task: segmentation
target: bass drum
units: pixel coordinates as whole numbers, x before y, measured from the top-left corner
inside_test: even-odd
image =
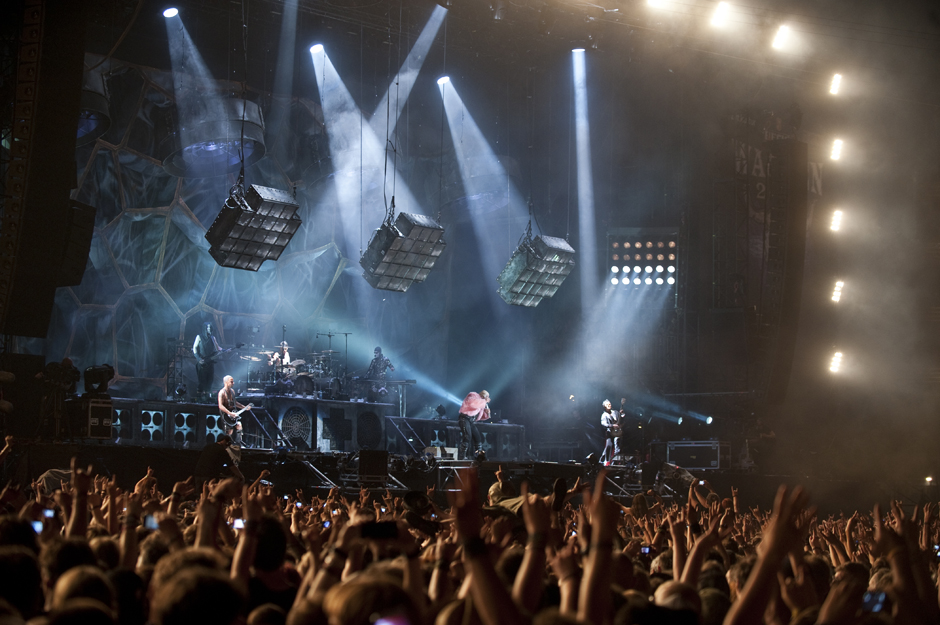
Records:
[[[293,390],[295,394],[304,395],[315,395],[317,391],[316,384],[313,378],[307,374],[298,374],[293,381]]]

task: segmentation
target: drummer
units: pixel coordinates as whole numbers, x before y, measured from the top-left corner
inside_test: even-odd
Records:
[[[268,364],[275,367],[279,372],[284,366],[288,366],[291,362],[289,351],[289,346],[286,341],[282,341],[279,346],[278,350],[274,352],[269,361]]]

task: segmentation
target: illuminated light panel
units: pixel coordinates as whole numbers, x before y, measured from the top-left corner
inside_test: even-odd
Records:
[[[652,284],[652,282],[653,282],[651,278],[646,278],[644,282],[648,285]]]
[[[618,278],[615,277],[610,279],[610,281],[612,285],[616,285],[620,283],[619,282]],[[626,281],[625,282],[626,284]]]
[[[830,156],[831,160],[840,160],[843,144],[843,140],[839,139],[834,140]]]
[[[711,22],[711,25],[718,27],[726,26],[730,8],[726,2],[719,2],[714,11]]]
[[[657,285],[662,285],[664,282],[662,278],[661,277],[657,277],[655,281]]]
[[[842,75],[837,73],[833,77],[831,83],[829,92],[834,95],[838,94],[841,85],[842,79]]]
[[[667,284],[672,285],[675,283],[675,279],[671,276],[666,279]]]
[[[612,266],[611,268],[611,272],[616,273],[618,273],[620,270],[618,266]]]
[[[831,222],[830,229],[833,231],[839,231],[841,227],[843,212],[840,210],[835,210]]]
[[[163,11],[163,17],[168,18],[176,17],[179,12],[177,8],[171,7]]]
[[[844,282],[842,281],[837,281],[835,284],[834,290],[831,298],[833,302],[839,302],[841,298],[842,288],[843,290]]]
[[[641,271],[641,267],[639,266],[635,266],[633,269],[634,272],[636,273],[640,273]]]
[[[829,368],[831,372],[836,373],[840,370],[843,357],[843,354],[840,352],[836,352],[833,356]]]
[[[781,25],[778,30],[773,41],[772,47],[776,49],[780,49],[784,47],[790,36],[790,31],[789,27],[785,25]]]
[[[638,285],[641,284],[641,279],[637,277],[638,278],[634,278],[634,284]]]
[[[663,271],[663,266],[661,265],[657,265],[656,268],[656,272],[658,273],[662,273]]]
[[[667,271],[670,273],[674,273],[675,271],[675,267],[671,265],[667,267]]]

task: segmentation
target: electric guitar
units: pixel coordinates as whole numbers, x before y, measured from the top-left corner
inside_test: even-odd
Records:
[[[238,410],[232,415],[223,414],[222,417],[226,423],[227,427],[233,427],[240,421],[240,417],[243,412],[249,411],[253,408],[253,404],[250,404]]]
[[[607,428],[609,438],[617,438],[622,436],[622,429],[620,421],[625,414],[623,407],[626,401],[626,398],[622,398],[621,405],[617,417],[617,422],[614,423]]]

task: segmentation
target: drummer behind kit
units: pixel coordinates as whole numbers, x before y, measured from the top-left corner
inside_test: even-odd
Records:
[[[260,351],[257,356],[252,356],[244,359],[254,362],[267,361],[274,368],[263,367],[249,368],[248,386],[249,390],[264,391],[268,393],[290,393],[300,395],[337,399],[342,395],[343,385],[339,366],[334,364],[333,359],[338,350],[329,350],[307,354],[304,359],[286,360],[281,365],[279,351]]]

